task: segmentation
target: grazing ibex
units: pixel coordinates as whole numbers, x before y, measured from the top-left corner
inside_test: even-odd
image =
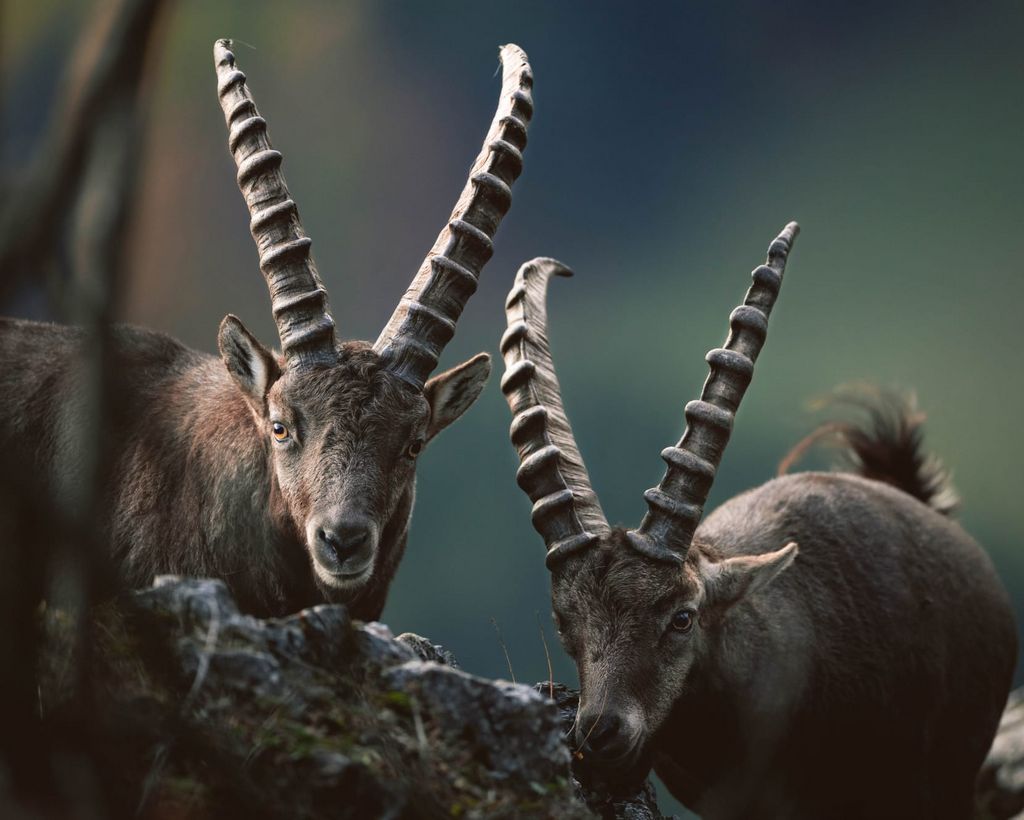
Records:
[[[355,618],[378,618],[406,542],[414,496],[416,459],[425,444],[460,416],[479,396],[491,368],[486,353],[428,379],[492,252],[492,239],[511,202],[511,185],[520,174],[532,107],[532,74],[525,54],[513,44],[502,48],[503,81],[497,112],[453,213],[376,343],[338,342],[325,291],[280,168],[282,156],[269,145],[265,120],[259,115],[227,41],[217,41],[214,50],[219,97],[229,131],[229,139],[280,338],[282,355],[270,352],[232,315],[222,320],[218,340],[221,359],[196,352],[159,333],[128,327],[117,329],[115,374],[118,385],[116,430],[104,536],[122,584],[145,585],[159,572],[224,578],[243,607],[258,613],[280,613],[326,600],[348,603]],[[23,453],[55,495],[85,479],[75,445],[83,333],[70,328],[12,320],[0,321],[0,389],[6,401],[2,446]]]
[[[778,478],[728,501],[697,526],[767,329],[797,226],[791,223],[769,247],[767,264],[756,268],[746,300],[731,314],[729,340],[706,356],[711,368],[700,399],[685,406],[686,430],[680,443],[661,452],[669,468],[659,486],[644,493],[649,510],[637,530],[609,527],[590,482],[565,414],[547,340],[545,293],[550,276],[570,273],[555,260],[539,258],[522,266],[507,302],[508,328],[500,344],[507,368],[501,384],[514,416],[510,436],[522,460],[516,480],[533,501],[532,521],[546,543],[556,627],[579,672],[582,697],[574,735],[583,768],[611,781],[630,781],[652,766],[675,796],[706,818],[970,818],[975,775],[992,740],[1009,688],[1017,647],[1009,601],[985,553],[949,516],[943,474],[923,456],[916,419],[899,407],[890,422],[884,405],[876,409],[874,428],[838,427],[861,468],[854,473],[803,473]]]

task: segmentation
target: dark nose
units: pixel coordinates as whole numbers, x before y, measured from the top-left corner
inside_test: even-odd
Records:
[[[317,558],[326,569],[339,572],[346,559],[356,555],[370,541],[371,535],[370,521],[360,518],[351,518],[332,524],[324,524],[317,529]]]
[[[630,742],[621,732],[622,722],[618,715],[612,714],[603,714],[593,722],[582,720],[578,729],[581,739],[581,750],[585,758],[589,757],[604,761],[614,761],[622,757],[630,751]]]

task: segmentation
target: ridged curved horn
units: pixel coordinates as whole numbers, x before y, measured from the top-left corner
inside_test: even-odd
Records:
[[[752,273],[753,282],[742,305],[736,308],[730,316],[730,331],[724,347],[712,350],[707,355],[710,371],[703,388],[700,400],[688,403],[684,409],[687,427],[679,443],[662,451],[661,457],[669,466],[660,484],[643,493],[649,509],[638,529],[629,533],[631,542],[638,551],[658,560],[680,561],[685,558],[730,435],[735,414],[752,376],[754,365],[766,338],[768,318],[781,288],[788,254],[800,228],[792,221],[770,245],[766,265],[759,266]]]
[[[571,271],[554,259],[538,258],[524,264],[519,270],[506,302],[507,329],[500,342],[500,349],[507,367],[500,386],[513,414],[510,437],[521,459],[516,481],[534,503],[532,517],[534,527],[543,537],[548,549],[547,562],[549,568],[563,557],[593,544],[600,535],[608,532],[609,526],[592,487],[565,413],[547,336],[546,299],[547,285],[552,275],[571,276]]]
[[[213,45],[218,82],[218,95],[229,131],[229,147],[237,167],[237,181],[251,215],[250,229],[259,251],[261,269],[269,287],[273,312],[284,354],[289,364],[296,365],[334,361],[336,357],[335,326],[329,311],[327,294],[310,254],[311,241],[304,233],[295,203],[291,198],[281,170],[282,155],[271,147],[265,121],[259,114],[245,81],[247,77],[237,68],[230,40],[221,39]]]
[[[521,173],[528,125],[533,113],[532,90],[533,78],[526,54],[516,45],[505,45],[500,50],[503,78],[499,104],[481,151],[471,169],[468,181],[447,223],[373,347],[384,359],[387,367],[419,390],[436,365],[444,347],[454,334],[456,323],[468,299],[476,290],[481,269],[493,253],[492,239],[511,202],[511,186]]]

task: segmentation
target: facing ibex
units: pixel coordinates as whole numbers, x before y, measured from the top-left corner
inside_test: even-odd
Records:
[[[229,138],[280,337],[282,356],[265,349],[233,315],[223,319],[218,340],[222,360],[190,350],[163,334],[132,328],[117,330],[118,420],[104,535],[122,583],[143,586],[159,572],[222,577],[243,606],[258,613],[280,613],[326,600],[347,603],[356,618],[377,618],[405,546],[414,496],[416,459],[424,445],[462,414],[477,398],[491,370],[486,353],[428,380],[492,251],[492,239],[512,200],[510,187],[520,173],[532,106],[532,74],[525,54],[513,44],[502,48],[503,82],[496,115],[451,217],[376,343],[337,341],[326,294],[280,168],[282,156],[269,145],[265,121],[259,115],[227,41],[217,41],[214,50],[219,97],[229,131]],[[57,495],[81,479],[80,456],[74,445],[83,333],[70,328],[12,320],[0,321],[0,389],[7,404],[2,446],[20,452]]]
[[[545,294],[550,276],[570,273],[555,260],[537,259],[521,267],[507,303],[508,329],[500,344],[507,368],[501,385],[514,415],[510,435],[522,461],[516,480],[534,502],[532,520],[548,548],[554,615],[564,648],[576,662],[582,692],[574,738],[585,768],[611,781],[632,781],[652,766],[673,794],[705,818],[970,818],[975,776],[992,739],[1009,689],[1016,653],[1015,629],[1007,597],[982,549],[947,515],[942,473],[921,454],[917,421],[901,407],[889,421],[883,406],[875,409],[875,429],[841,428],[845,443],[860,463],[859,473],[807,473],[784,476],[730,500],[697,526],[767,328],[797,226],[791,223],[770,246],[767,265],[756,268],[745,302],[731,314],[728,342],[707,355],[711,370],[700,400],[686,405],[687,430],[678,444],[661,452],[669,467],[660,485],[645,492],[648,514],[634,531],[609,526],[591,486],[565,414],[547,340]]]

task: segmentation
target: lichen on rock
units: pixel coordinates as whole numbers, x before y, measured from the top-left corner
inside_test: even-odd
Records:
[[[353,623],[342,606],[320,605],[286,618],[261,620],[241,613],[220,581],[159,578],[152,588],[132,593],[97,613],[94,689],[106,758],[99,763],[115,814],[197,817],[219,816],[373,818],[436,817],[593,817],[574,795],[570,779],[569,756],[556,708],[530,687],[475,677],[453,667],[445,651],[416,636],[395,639],[386,625]],[[60,712],[62,695],[60,676],[43,671],[44,701],[53,715]]]

